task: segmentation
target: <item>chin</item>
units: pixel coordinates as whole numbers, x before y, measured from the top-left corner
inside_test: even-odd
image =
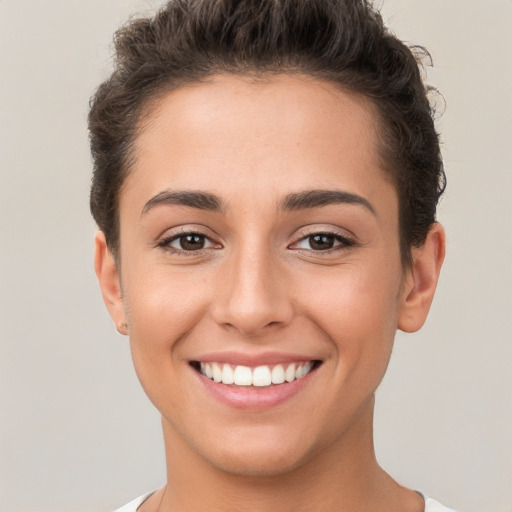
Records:
[[[304,461],[305,457],[296,450],[282,451],[276,454],[276,451],[266,451],[260,450],[255,452],[233,453],[228,453],[218,454],[212,457],[207,461],[214,467],[222,472],[242,477],[265,478],[280,476],[295,471]]]
[[[314,442],[301,436],[299,432],[277,430],[272,428],[263,428],[261,429],[250,429],[252,432],[231,432],[222,439],[218,436],[207,445],[203,445],[202,456],[212,466],[226,473],[247,477],[272,477],[292,472],[311,458],[316,451]]]

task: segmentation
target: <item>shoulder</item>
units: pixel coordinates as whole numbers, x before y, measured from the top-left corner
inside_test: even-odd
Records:
[[[455,512],[453,509],[446,507],[437,501],[433,499],[426,496],[424,496],[425,502],[425,512]]]
[[[136,512],[139,506],[148,498],[154,493],[151,492],[146,494],[145,494],[131,501],[125,505],[113,511],[114,512]]]

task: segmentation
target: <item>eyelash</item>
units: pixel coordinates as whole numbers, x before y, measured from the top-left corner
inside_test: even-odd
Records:
[[[301,242],[316,236],[325,236],[334,239],[334,243],[339,242],[339,244],[331,248],[325,250],[305,249],[296,249],[299,250],[303,250],[317,254],[330,254],[337,251],[346,250],[356,245],[356,241],[343,234],[335,231],[323,230],[309,230],[298,240],[291,245],[295,245]]]
[[[209,236],[197,230],[183,230],[170,236],[165,238],[158,243],[157,246],[165,251],[182,256],[194,256],[203,251],[210,249],[211,248],[203,248],[195,250],[189,250],[179,249],[171,246],[170,244],[175,241],[184,238],[188,236],[198,236],[206,240],[208,240],[214,245]]]
[[[315,231],[311,230],[303,235],[303,236],[291,245],[295,245],[301,242],[316,236],[324,236],[335,239],[333,240],[340,243],[331,248],[325,250],[305,249],[296,249],[294,250],[306,251],[318,254],[330,254],[334,252],[347,249],[356,245],[354,240],[338,232],[325,230]],[[181,230],[181,231],[163,239],[156,246],[173,254],[188,256],[194,256],[201,252],[212,249],[210,247],[202,248],[195,250],[186,250],[173,247],[170,244],[175,241],[188,236],[197,236],[209,241],[214,247],[215,244],[208,235],[197,230]]]

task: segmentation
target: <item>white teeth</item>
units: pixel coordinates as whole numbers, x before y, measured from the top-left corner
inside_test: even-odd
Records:
[[[229,385],[234,383],[234,374],[233,370],[229,364],[224,364],[222,372],[222,383],[225,384]]]
[[[276,365],[272,370],[271,374],[271,378],[272,384],[280,384],[284,383],[285,379],[285,374],[284,369],[282,365]]]
[[[212,367],[213,379],[215,382],[221,382],[222,380],[222,371],[220,367],[217,363],[212,363]]]
[[[272,385],[271,372],[268,366],[259,366],[254,369],[253,374],[253,385],[260,387]]]
[[[292,382],[296,377],[295,368],[295,364],[290,364],[292,365],[289,365],[285,372],[285,380],[288,382]]]
[[[200,372],[208,378],[218,383],[222,383],[228,385],[262,387],[281,384],[286,382],[290,383],[307,375],[311,370],[314,362],[310,361],[302,364],[292,363],[287,365],[283,364],[278,364],[271,369],[268,365],[263,365],[253,368],[240,365],[232,367],[232,365],[213,362],[206,363],[200,362]]]
[[[295,374],[295,378],[297,379],[301,378],[306,375],[311,371],[312,366],[312,362],[308,362],[304,364],[299,366],[296,370]]]
[[[236,366],[234,373],[234,384],[241,386],[252,386],[253,382],[252,372],[250,368],[245,366]]]

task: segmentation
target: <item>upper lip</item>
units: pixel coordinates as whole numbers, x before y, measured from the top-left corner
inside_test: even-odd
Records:
[[[266,365],[274,365],[282,363],[298,363],[319,360],[318,358],[302,354],[298,354],[278,352],[266,352],[258,354],[250,354],[238,352],[217,352],[204,354],[190,360],[203,363],[210,362],[225,363],[235,365],[241,365],[250,367],[254,367]]]

